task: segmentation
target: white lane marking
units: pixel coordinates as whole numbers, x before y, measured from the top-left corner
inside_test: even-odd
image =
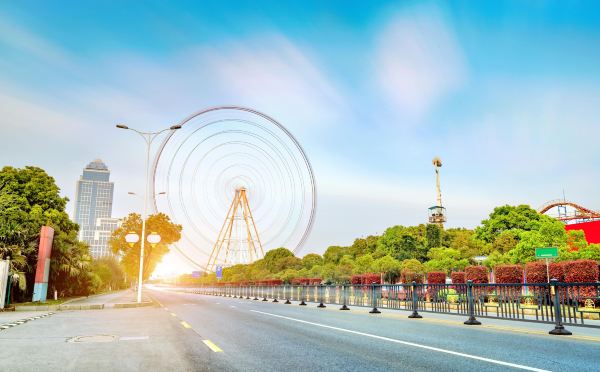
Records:
[[[352,330],[303,320],[280,315],[254,310],[249,310],[252,312],[302,323],[339,331],[363,336],[400,344],[406,345],[429,350],[463,357],[487,362],[491,363],[525,370],[541,372],[550,372],[550,371],[513,363],[472,355],[454,351],[425,345],[376,335]]]
[[[214,304],[219,305],[221,304],[217,302],[217,303]]]
[[[119,341],[126,341],[143,340],[148,340],[149,338],[149,336],[125,336],[123,337],[119,337]]]
[[[231,305],[230,308],[236,308],[236,306]]]

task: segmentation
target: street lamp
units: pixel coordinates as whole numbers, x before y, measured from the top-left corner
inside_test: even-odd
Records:
[[[132,246],[139,241],[139,235],[134,232],[129,232],[125,237],[126,242],[131,246]]]
[[[116,127],[120,129],[131,130],[140,135],[144,140],[147,146],[145,171],[146,179],[144,202],[144,206],[142,218],[142,237],[146,236],[147,202],[149,191],[149,175],[150,153],[152,143],[157,136],[164,132],[171,130],[179,130],[182,126],[178,124],[157,132],[142,132],[122,124],[117,124]],[[141,304],[142,298],[143,268],[144,251],[146,238],[141,240],[140,261],[138,281],[137,302]]]

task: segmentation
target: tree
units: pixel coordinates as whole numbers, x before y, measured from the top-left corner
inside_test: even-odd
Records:
[[[154,232],[161,236],[161,242],[153,246],[150,244],[145,244],[143,272],[142,278],[145,280],[151,275],[157,265],[165,254],[169,252],[168,245],[179,241],[182,229],[181,225],[174,224],[166,214],[160,213],[149,216],[146,221],[146,236],[141,238],[138,242],[131,246],[125,241],[125,236],[130,232],[134,232],[141,235],[142,225],[142,220],[140,215],[135,213],[130,213],[124,220],[119,228],[114,231],[109,242],[112,249],[113,253],[121,257],[121,263],[128,276],[132,278],[137,278],[139,270],[139,259],[141,247],[141,239],[144,238]]]
[[[519,234],[519,241],[514,249],[507,252],[507,256],[511,263],[527,263],[535,260],[535,248],[540,247],[554,247],[565,248],[567,243],[567,235],[563,223],[547,216],[542,215],[536,226],[536,230],[522,231]]]
[[[365,238],[361,238],[355,239],[353,243],[349,248],[349,254],[355,257],[366,254],[370,254],[374,253],[377,247],[377,241],[379,237],[370,235]]]
[[[87,279],[83,273],[90,261],[86,246],[77,241],[78,225],[72,222],[64,210],[69,199],[60,196],[60,190],[53,178],[40,168],[28,166],[24,168],[5,167],[0,170],[0,253],[3,258],[9,256],[14,260],[12,270],[25,272],[21,283],[26,282],[26,291],[20,294],[21,298],[29,297],[33,290],[34,279],[38,248],[40,228],[46,224],[55,230],[49,281],[49,289],[57,289],[60,293],[86,292]]]
[[[434,248],[442,246],[442,238],[443,228],[436,224],[426,224],[426,245],[428,249]]]
[[[312,253],[305,255],[302,259],[302,266],[308,269],[310,269],[316,265],[322,265],[323,263],[323,259],[320,255],[313,253]]]
[[[441,271],[447,274],[453,271],[462,270],[470,263],[467,259],[461,257],[461,252],[452,248],[440,248],[433,248],[427,253],[430,260],[425,263],[425,269],[427,272],[436,271]]]
[[[475,229],[475,233],[477,238],[487,243],[493,243],[500,234],[506,231],[514,231],[516,237],[522,231],[534,231],[539,229],[541,221],[545,216],[540,214],[535,210],[526,205],[513,206],[505,205],[506,206],[496,207],[493,212],[489,215],[489,218],[482,221],[480,226]]]
[[[508,230],[501,232],[491,244],[492,251],[497,251],[501,253],[505,253],[515,248],[518,242],[518,232],[513,230]]]
[[[343,256],[348,253],[348,247],[334,246],[329,246],[323,255],[324,261],[326,263],[332,263],[337,264],[342,257]]]
[[[369,254],[365,254],[357,258],[353,266],[353,271],[355,274],[359,274],[368,273],[372,271],[372,266],[374,262],[374,261],[373,257]]]
[[[385,256],[377,259],[373,262],[372,267],[372,271],[378,273],[384,273],[384,280],[391,283],[395,283],[400,276],[401,271],[402,267],[401,263],[390,255]]]
[[[391,255],[398,260],[403,260],[412,258],[420,260],[420,261],[425,260],[427,249],[425,235],[425,225],[420,225],[416,227],[395,226],[387,229],[377,242],[377,250]]]
[[[287,257],[294,257],[294,254],[289,250],[285,248],[281,247],[267,251],[263,259],[264,264],[266,269],[271,272],[276,272],[276,264],[279,259]]]

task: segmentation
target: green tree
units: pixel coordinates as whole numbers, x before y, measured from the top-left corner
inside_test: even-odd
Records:
[[[355,239],[353,243],[349,248],[349,254],[355,257],[366,254],[370,254],[374,253],[377,247],[377,241],[379,237],[370,235],[365,238],[361,238]]]
[[[326,263],[332,263],[337,264],[344,255],[348,253],[348,247],[335,246],[331,246],[329,247],[328,247],[323,256],[325,264]]]
[[[513,263],[527,263],[535,260],[535,248],[540,247],[554,247],[565,248],[567,244],[567,235],[563,223],[547,216],[542,215],[536,226],[536,230],[522,231],[519,234],[519,241],[514,249],[510,250],[507,254],[508,259]]]
[[[434,248],[442,246],[442,242],[443,228],[436,224],[426,224],[426,245],[428,249]]]
[[[28,166],[24,168],[5,167],[0,170],[0,254],[3,258],[9,256],[14,260],[12,270],[24,272],[24,278],[19,282],[26,283],[26,290],[19,295],[21,299],[28,297],[32,294],[37,257],[40,228],[45,225],[55,229],[49,283],[50,290],[57,289],[61,294],[80,291],[85,292],[89,289],[80,287],[86,284],[85,269],[90,259],[85,246],[77,242],[78,226],[70,220],[65,210],[68,199],[60,196],[60,190],[53,178],[40,168]],[[65,270],[61,273],[57,272],[59,266]]]
[[[273,272],[273,273],[278,271],[276,265],[277,261],[282,258],[289,257],[294,257],[294,254],[289,250],[285,248],[281,247],[267,251],[263,259],[265,267],[268,271]]]
[[[161,242],[155,245],[145,244],[144,256],[143,279],[147,279],[152,273],[157,265],[165,254],[169,252],[169,245],[178,241],[181,237],[181,225],[174,224],[166,214],[160,213],[149,216],[146,221],[146,237],[154,232],[161,236]],[[141,236],[142,224],[142,219],[140,215],[135,213],[130,213],[123,221],[120,227],[114,231],[109,242],[112,249],[113,253],[120,256],[123,267],[128,276],[134,278],[138,278],[139,268],[139,260],[142,236],[139,241],[132,246],[125,241],[125,236],[130,232],[134,232]]]
[[[364,254],[366,255],[359,256],[355,261],[353,267],[353,272],[356,274],[362,274],[371,272],[374,261],[373,257],[369,254]]]
[[[302,259],[302,266],[308,269],[310,269],[316,265],[322,265],[323,263],[323,259],[320,255],[313,253],[312,253],[305,255]]]
[[[541,221],[545,216],[540,214],[535,210],[526,205],[513,206],[505,205],[506,206],[496,207],[493,212],[489,215],[489,218],[482,221],[480,226],[475,229],[475,233],[477,238],[487,243],[493,243],[500,234],[506,231],[511,231],[515,232],[515,236],[520,236],[520,231],[534,231],[539,230]]]
[[[404,260],[413,258],[421,261],[425,261],[427,249],[425,235],[425,225],[419,225],[421,226],[413,227],[395,226],[387,229],[377,242],[377,250],[391,255],[398,260]]]
[[[467,259],[461,257],[461,252],[452,248],[445,248],[442,247],[438,248],[431,248],[428,253],[429,260],[424,265],[425,271],[429,272],[434,271],[442,271],[448,274],[453,271],[462,270],[470,263]]]
[[[402,265],[401,263],[390,255],[385,256],[377,259],[373,262],[372,267],[372,271],[378,273],[384,273],[384,281],[391,283],[395,283],[400,276]]]

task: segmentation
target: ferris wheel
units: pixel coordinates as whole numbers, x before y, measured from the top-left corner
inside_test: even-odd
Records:
[[[317,201],[315,177],[309,160],[300,144],[284,126],[264,113],[248,108],[236,106],[221,106],[205,109],[190,116],[181,122],[181,129],[169,133],[160,146],[153,165],[153,196],[162,191],[166,194],[154,198],[154,211],[168,214],[173,221],[183,226],[181,240],[173,247],[193,264],[211,270],[216,265],[229,265],[251,262],[264,256],[265,250],[284,246],[297,254],[308,237],[314,223]]]

